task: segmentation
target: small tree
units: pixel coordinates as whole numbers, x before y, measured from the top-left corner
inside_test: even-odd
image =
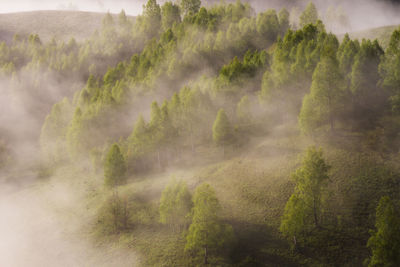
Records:
[[[213,139],[217,145],[221,146],[223,147],[224,155],[225,153],[225,146],[233,142],[233,131],[232,127],[224,110],[220,109],[218,113],[215,121],[213,127]]]
[[[372,256],[368,266],[400,266],[400,216],[389,196],[385,196],[380,199],[376,212],[376,224],[375,222],[376,231],[371,231],[372,235],[368,241],[367,247],[369,247],[372,251]]]
[[[185,251],[191,251],[198,254],[202,253],[204,257],[204,264],[208,264],[208,256],[210,251],[222,248],[233,240],[234,234],[231,226],[223,223],[219,216],[221,207],[213,189],[208,184],[204,184],[197,187],[193,198],[194,204],[192,212],[193,215],[192,220],[186,240]]]
[[[330,168],[325,162],[323,158],[322,149],[317,149],[311,146],[308,150],[303,160],[302,166],[293,174],[293,179],[296,183],[295,190],[286,205],[280,228],[281,232],[288,237],[296,239],[296,235],[304,236],[312,229],[320,227],[321,208],[322,204],[323,191],[326,181],[329,179],[328,172]]]
[[[185,182],[177,182],[173,179],[167,186],[162,193],[159,209],[160,215],[160,222],[168,225],[171,227],[177,227],[179,230],[188,225],[189,214],[193,205],[192,202],[190,193]]]
[[[118,144],[114,143],[116,144],[113,144],[108,153],[106,157],[104,168],[104,172],[105,182],[106,185],[112,187],[122,184],[125,180],[126,167],[124,158],[120,151]]]

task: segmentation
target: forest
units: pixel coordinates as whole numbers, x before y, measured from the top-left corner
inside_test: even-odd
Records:
[[[66,223],[77,224],[78,236],[98,248],[111,247],[123,260],[117,264],[102,262],[99,266],[394,266],[400,265],[400,27],[391,32],[388,40],[355,39],[343,31],[349,27],[349,16],[337,5],[320,11],[312,1],[303,6],[257,11],[248,3],[239,1],[206,4],[198,0],[165,1],[147,0],[139,16],[128,16],[123,9],[119,14],[104,14],[101,28],[85,39],[64,41],[56,38],[44,42],[38,34],[17,35],[0,43],[0,182],[3,189],[8,184],[44,192],[61,184],[69,188],[62,201],[75,203],[68,215],[61,206],[54,207]],[[94,262],[84,259],[69,266],[90,266]]]

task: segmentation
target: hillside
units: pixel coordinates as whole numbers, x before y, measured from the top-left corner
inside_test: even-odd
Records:
[[[30,34],[35,33],[39,34],[40,38],[45,41],[50,40],[53,36],[66,41],[73,37],[77,40],[82,40],[87,38],[92,35],[95,31],[101,29],[102,21],[105,15],[101,13],[74,11],[35,11],[31,12],[25,12],[4,14],[0,14],[0,39],[10,41],[15,33],[22,34]]]
[[[65,40],[74,35],[83,42],[40,41],[37,35],[22,36],[8,43],[0,44],[0,211],[7,219],[0,222],[0,262],[7,266],[250,266],[400,266],[400,74],[400,28],[391,33],[390,42],[386,39],[391,29],[386,27],[353,34],[353,38],[381,38],[383,43],[368,39],[356,40],[329,32],[326,22],[319,20],[321,11],[311,1],[292,25],[290,11],[270,9],[257,13],[247,3],[222,1],[214,6],[201,6],[201,0],[190,0],[179,2],[148,0],[135,22],[123,12],[118,15],[71,12],[39,12],[15,14],[8,19],[9,26],[3,26],[4,38],[14,31],[39,34],[46,40],[55,34]]]
[[[377,39],[379,40],[383,47],[387,47],[388,44],[390,40],[390,38],[394,30],[395,30],[400,26],[398,25],[389,25],[391,26],[386,26],[375,28],[349,33],[350,37],[353,39],[358,39],[360,40],[364,38],[364,39],[368,39],[372,40]]]

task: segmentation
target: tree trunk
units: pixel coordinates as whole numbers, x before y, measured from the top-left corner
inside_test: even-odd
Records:
[[[193,132],[192,125],[190,125],[190,134],[191,146],[192,152],[194,155],[195,151],[194,147]]]
[[[316,205],[316,201],[314,197],[313,203],[314,219],[315,225],[318,229],[319,226],[317,212]]]
[[[204,262],[205,265],[208,265],[208,251],[207,244],[205,247]]]
[[[159,168],[161,169],[161,162],[160,155],[160,151],[158,148],[157,155]]]

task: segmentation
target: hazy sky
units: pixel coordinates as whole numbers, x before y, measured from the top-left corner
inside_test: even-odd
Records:
[[[84,0],[86,1],[78,0],[0,0],[0,13],[18,12],[22,11],[41,10],[50,10],[61,9],[65,10],[69,9],[85,11],[105,12],[109,11],[113,13],[120,12],[123,8],[128,14],[135,15],[140,14],[142,10],[143,0]]]

